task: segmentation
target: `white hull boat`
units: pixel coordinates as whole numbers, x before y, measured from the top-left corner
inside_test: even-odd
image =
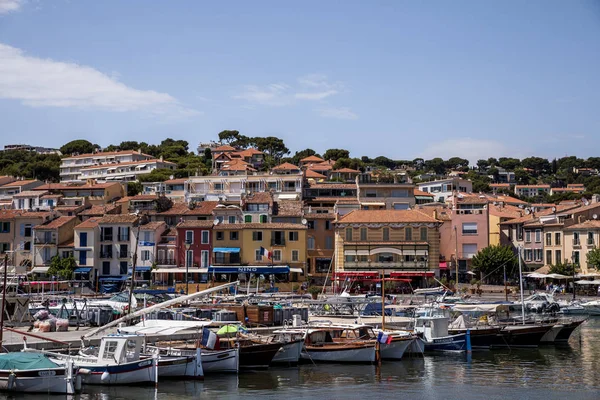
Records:
[[[158,363],[158,371],[159,377],[181,377],[197,379],[203,379],[204,377],[202,363],[201,350],[198,348],[196,352],[193,356],[182,356],[178,357],[174,356],[159,356]]]
[[[588,315],[595,316],[600,316],[600,300],[589,301],[591,302],[582,303],[581,305],[586,311]]]
[[[415,340],[411,338],[393,338],[391,344],[380,344],[380,350],[381,358],[385,360],[400,360],[408,348],[412,343]]]
[[[1,355],[0,356],[3,368],[7,368],[11,362],[10,369],[0,369],[0,390],[15,393],[42,393],[47,394],[51,393],[56,394],[74,394],[81,389],[82,382],[81,377],[73,367],[73,363],[69,361],[63,366],[58,365],[41,355],[28,353],[10,353]],[[43,368],[28,368],[37,362],[35,358],[42,359],[43,363],[55,366],[51,368],[47,367]],[[15,358],[19,360],[15,363],[11,363]],[[5,358],[9,358],[12,360],[6,362]],[[25,367],[24,362],[30,365]]]
[[[271,362],[273,364],[296,364],[299,362],[302,350],[304,346],[304,340],[301,339],[293,341],[287,343],[283,343],[280,349]]]
[[[221,373],[238,373],[239,369],[239,350],[237,347],[232,349],[218,350],[212,350],[202,349],[201,353],[202,369],[204,374]],[[189,356],[195,353],[195,349],[170,348],[166,349],[164,348],[160,350],[166,350],[167,354],[171,356]]]

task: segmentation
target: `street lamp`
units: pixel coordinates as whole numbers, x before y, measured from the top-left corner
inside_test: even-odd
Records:
[[[189,293],[189,279],[188,277],[190,260],[189,259],[189,254],[188,252],[191,246],[191,243],[187,241],[186,242],[185,244],[186,254],[185,258],[186,262],[186,272],[185,276],[186,284],[186,295],[190,294]]]

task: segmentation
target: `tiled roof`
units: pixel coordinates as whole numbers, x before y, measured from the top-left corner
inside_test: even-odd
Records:
[[[223,145],[219,146],[213,150],[212,151],[213,153],[216,152],[237,151],[235,150],[237,149],[229,145]]]
[[[161,236],[165,237],[166,236],[177,236],[177,232],[176,228],[172,227],[167,230],[164,231]]]
[[[74,240],[72,239],[70,239],[58,245],[58,247],[74,247]]]
[[[337,222],[342,224],[349,223],[417,223],[421,222],[426,223],[432,223],[437,222],[437,220],[421,212],[413,210],[354,210],[349,213],[341,217]]]
[[[271,193],[269,192],[255,192],[245,197],[244,202],[248,204],[263,204],[267,203],[269,204],[273,204],[273,197]]]
[[[536,218],[540,216],[544,216],[549,215],[556,213],[561,213],[567,211],[571,211],[576,212],[573,209],[577,208],[577,206],[561,206],[556,206],[556,211],[554,211],[550,208],[551,209],[546,209],[541,211],[528,214],[521,217],[499,223],[504,225],[511,224],[517,224],[529,222]],[[576,210],[577,212],[581,211],[583,207]]]
[[[62,216],[43,224],[35,227],[36,230],[57,229],[71,222],[77,218],[78,217],[72,216]]]
[[[492,188],[510,188],[510,184],[508,183],[493,183],[488,185]]]
[[[522,216],[523,210],[515,206],[507,205],[501,206],[491,204],[488,206],[490,215],[502,218],[512,218],[510,219],[519,218]]]
[[[308,168],[312,169],[316,171],[328,171],[333,169],[333,166],[330,164],[326,162],[321,162],[323,163],[312,163],[308,165]]]
[[[336,204],[360,204],[360,203],[357,199],[349,197],[347,198],[338,198],[336,202]]]
[[[485,194],[489,202],[502,202],[506,204],[518,204],[527,205],[528,203],[522,200],[506,195],[495,195]]]
[[[33,218],[37,218],[46,219],[51,217],[53,213],[46,211],[24,211],[26,212],[21,212],[17,217],[33,219]]]
[[[98,221],[101,219],[92,217],[84,221],[76,226],[75,229],[90,229],[94,228],[98,226]]]
[[[178,178],[176,179],[170,179],[165,181],[164,183],[167,184],[182,184],[186,182],[187,180],[187,178]]]
[[[112,205],[109,204],[105,205],[94,205],[90,208],[81,212],[79,215],[86,216],[102,216],[105,214],[110,213],[114,211],[118,208],[120,211],[120,205]]]
[[[264,154],[264,153],[254,148],[251,148],[236,152],[232,154],[233,156],[248,157],[252,157],[253,155]]]
[[[348,168],[342,168],[340,169],[335,170],[332,172],[347,173],[360,173],[360,171]]]
[[[527,188],[545,188],[550,189],[550,185],[546,184],[541,184],[539,185],[516,185],[515,187],[516,189]]]
[[[188,209],[185,214],[186,215],[211,215],[214,209],[219,203],[216,201],[202,201],[204,202],[197,203],[195,208],[192,210]]]
[[[310,162],[318,162],[316,163],[324,162],[325,160],[319,157],[312,155],[299,160],[303,163]]]
[[[303,210],[302,201],[296,200],[281,200],[276,203],[275,211],[274,215],[279,216],[302,216]]]
[[[130,197],[129,201],[149,201],[156,200],[158,199],[158,195],[149,195],[139,194],[132,197]]]
[[[213,226],[213,221],[211,220],[187,220],[181,222],[177,224],[176,228],[212,228]]]
[[[155,222],[150,222],[139,227],[140,230],[145,230],[154,231],[164,226],[165,227],[166,227],[166,223],[162,221],[153,221]]]
[[[452,211],[446,207],[442,205],[437,205],[435,206],[426,206],[417,208],[414,210],[420,212],[430,217],[435,218],[440,221],[452,221]]]
[[[42,199],[55,199],[63,197],[63,195],[61,194],[45,194],[40,197]]]
[[[297,166],[287,162],[284,163],[272,168],[272,170],[299,170],[301,169]]]
[[[50,193],[46,191],[42,191],[26,190],[28,191],[23,191],[17,194],[13,195],[13,198],[36,197],[40,197],[44,195]]]
[[[129,196],[125,196],[115,202],[120,203],[125,203],[130,201],[131,197]]]
[[[415,188],[414,191],[414,196],[420,196],[435,197],[433,194],[419,190],[420,189]]]
[[[42,183],[40,181],[34,180],[17,180],[0,186],[0,187],[4,188],[17,187],[25,186],[32,183],[38,182]]]
[[[174,202],[171,208],[168,210],[158,213],[158,215],[170,216],[171,215],[183,215],[190,211],[189,207],[187,204],[180,202]]]
[[[325,179],[328,178],[324,175],[312,170],[313,169],[307,169],[305,173],[305,177],[307,178],[318,179]]]
[[[351,184],[337,183],[314,183],[309,185],[308,186],[309,189],[357,189],[357,188],[356,184],[352,183]]]
[[[307,220],[324,219],[334,220],[336,218],[336,214],[332,212],[330,213],[317,213],[311,212],[313,213],[308,213],[304,214],[304,216]]]
[[[593,220],[588,220],[581,223],[575,224],[565,228],[563,229],[567,230],[575,230],[596,229],[600,229],[600,220],[596,219],[591,219]]]
[[[234,159],[223,164],[220,168],[221,170],[226,171],[256,171],[250,164],[240,159]]]
[[[0,220],[4,220],[13,219],[21,214],[21,210],[9,210],[1,209],[0,212]]]
[[[480,197],[476,195],[462,195],[462,197],[457,196],[457,203],[460,204],[488,204],[489,200],[484,196]]]
[[[288,223],[244,223],[240,224],[220,224],[215,227],[216,230],[233,230],[252,229],[256,230],[267,229],[273,229],[302,230],[308,228],[304,225],[300,224]]]
[[[75,159],[87,158],[96,157],[104,157],[120,155],[129,155],[140,154],[144,156],[151,157],[151,156],[137,151],[127,150],[122,151],[104,152],[93,153],[89,153],[81,154],[76,156],[72,156],[64,158],[64,160]]]
[[[105,189],[111,187],[115,187],[113,186],[121,184],[117,182],[112,182],[110,183],[99,183],[79,185],[63,184],[47,184],[39,186],[31,190],[40,191],[47,190],[51,191],[56,190],[60,191],[61,190],[77,190],[100,189]]]
[[[133,223],[137,221],[138,217],[134,215],[124,214],[109,214],[101,218],[98,222],[100,224],[114,224]]]

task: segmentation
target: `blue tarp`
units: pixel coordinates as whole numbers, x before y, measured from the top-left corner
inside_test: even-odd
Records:
[[[289,266],[209,266],[208,271],[210,273],[247,273],[270,274],[284,274],[289,273]]]
[[[219,247],[215,247],[217,248],[213,248],[213,252],[228,253],[238,253],[240,252],[240,248],[235,248]]]
[[[87,273],[91,271],[92,269],[92,267],[79,267],[74,270],[75,273]]]
[[[151,267],[149,266],[136,266],[135,270],[137,271],[135,272],[141,272],[150,271]]]

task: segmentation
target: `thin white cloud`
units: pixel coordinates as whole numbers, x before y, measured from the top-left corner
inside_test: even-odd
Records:
[[[0,0],[0,15],[3,14],[9,14],[7,13],[18,11],[22,6],[24,2],[23,0]]]
[[[456,138],[440,141],[435,141],[429,144],[419,156],[425,159],[431,159],[437,157],[445,159],[452,157],[461,157],[469,160],[471,165],[475,165],[478,159],[487,159],[491,157],[499,158],[500,157],[520,157],[510,150],[507,145],[500,141],[481,139],[475,139],[467,137],[465,138]]]
[[[272,106],[282,106],[290,104],[290,100],[291,100],[289,92],[290,87],[283,83],[275,83],[263,87],[255,85],[246,85],[242,92],[233,96],[234,99],[244,100],[251,103]]]
[[[330,96],[334,95],[338,93],[336,90],[327,90],[329,91],[310,93],[297,93],[293,96],[297,99],[302,100],[322,100]]]
[[[317,110],[320,116],[328,118],[332,118],[350,120],[354,120],[358,119],[358,115],[350,110],[349,108],[345,107],[338,107],[336,108],[325,108]]]
[[[33,107],[69,107],[83,109],[94,109],[120,112],[133,111],[142,111],[169,117],[186,117],[199,114],[199,112],[185,107],[176,99],[167,93],[132,88],[118,81],[117,74],[107,75],[90,67],[82,65],[26,56],[22,50],[0,43],[0,98],[18,100],[25,105]]]

